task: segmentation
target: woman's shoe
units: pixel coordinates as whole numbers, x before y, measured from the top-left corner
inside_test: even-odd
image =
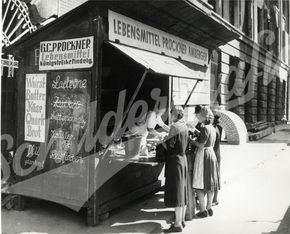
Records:
[[[207,211],[209,216],[213,216],[213,210],[212,209],[208,209]]]
[[[182,221],[182,226],[184,229],[186,225],[184,221]]]
[[[218,201],[213,201],[212,206],[216,206],[220,203]]]
[[[199,212],[196,214],[197,217],[202,218],[208,217],[208,213],[206,209],[205,211]]]
[[[180,232],[182,232],[182,227],[180,226],[176,227],[176,226],[173,225],[175,224],[172,224],[169,229],[164,230],[165,233]]]

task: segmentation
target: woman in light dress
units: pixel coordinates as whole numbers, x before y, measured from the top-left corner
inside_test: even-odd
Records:
[[[214,192],[219,189],[218,172],[218,164],[216,156],[213,147],[215,143],[216,139],[216,131],[212,124],[214,119],[214,115],[208,106],[203,106],[201,110],[197,115],[199,122],[203,123],[199,136],[195,139],[189,138],[190,143],[197,147],[196,152],[194,164],[193,175],[193,182],[192,186],[196,191],[200,205],[200,211],[196,215],[201,218],[213,215],[212,204]]]

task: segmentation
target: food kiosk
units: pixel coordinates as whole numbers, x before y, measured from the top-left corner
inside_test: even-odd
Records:
[[[170,107],[172,100],[177,104],[209,104],[210,51],[226,41],[221,37],[222,33],[231,39],[237,37],[223,24],[197,9],[193,4],[186,1],[114,1],[90,1],[58,19],[6,49],[19,61],[19,69],[17,73],[17,121],[14,126],[17,128],[16,149],[13,162],[14,180],[9,192],[19,195],[19,209],[23,204],[26,196],[38,198],[56,202],[76,210],[87,208],[87,225],[96,225],[99,221],[99,217],[115,208],[132,200],[160,189],[161,183],[158,179],[163,167],[163,163],[157,163],[154,158],[154,147],[150,148],[148,155],[132,158],[126,155],[130,150],[125,151],[122,137],[137,119],[153,107],[165,100]],[[199,81],[206,84],[199,91],[193,92]],[[202,29],[195,26],[195,22],[206,24]]]

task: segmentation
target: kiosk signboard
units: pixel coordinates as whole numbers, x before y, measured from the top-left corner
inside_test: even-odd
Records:
[[[113,41],[117,40],[121,42],[120,43],[161,54],[162,53],[168,56],[176,58],[180,58],[183,60],[203,66],[208,66],[208,49],[205,48],[183,39],[152,27],[127,17],[117,13],[109,10],[109,40]]]
[[[53,70],[70,69],[85,68],[89,68],[93,66],[93,36],[87,37],[71,39],[64,40],[50,41],[46,41],[40,42],[39,66],[39,70]]]

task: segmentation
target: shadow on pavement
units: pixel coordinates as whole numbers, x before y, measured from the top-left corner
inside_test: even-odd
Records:
[[[85,212],[82,210],[78,212],[76,212],[67,207],[60,204],[56,203],[50,201],[27,197],[26,200],[26,206],[24,211],[22,212],[26,215],[34,215],[40,217],[44,217],[48,215],[48,216],[53,217],[53,220],[56,220],[61,222],[66,221],[71,222],[71,221],[75,224],[81,225],[85,225]]]
[[[164,221],[164,224],[170,222],[174,217],[174,212],[169,210],[164,204],[163,199],[163,193],[160,192],[150,196],[144,197],[134,202],[129,205],[121,207],[111,212],[109,220],[110,224],[110,227],[107,227],[104,233],[133,233],[137,232],[152,233],[162,233],[162,227],[159,221]],[[128,209],[129,215],[124,216],[120,217],[120,213],[124,212],[124,209]],[[130,208],[132,212],[130,215]]]
[[[100,222],[100,224],[94,227],[88,227],[85,222],[86,210],[82,208],[78,213],[62,205],[48,201],[30,198],[27,198],[27,206],[24,212],[20,213],[34,221],[28,225],[26,217],[23,221],[17,223],[22,226],[22,231],[46,232],[56,234],[57,229],[64,225],[72,224],[65,233],[105,233],[162,233],[162,225],[166,226],[174,217],[174,212],[165,207],[163,200],[163,192],[160,192],[153,195],[148,195],[116,209],[110,212],[109,218]],[[6,226],[7,230],[17,230],[12,226]],[[53,226],[52,230],[47,229],[52,225]],[[45,219],[48,223],[42,223]]]
[[[290,234],[290,206],[289,206],[279,226],[277,230],[275,231],[270,232],[266,233],[261,233],[264,234]]]

